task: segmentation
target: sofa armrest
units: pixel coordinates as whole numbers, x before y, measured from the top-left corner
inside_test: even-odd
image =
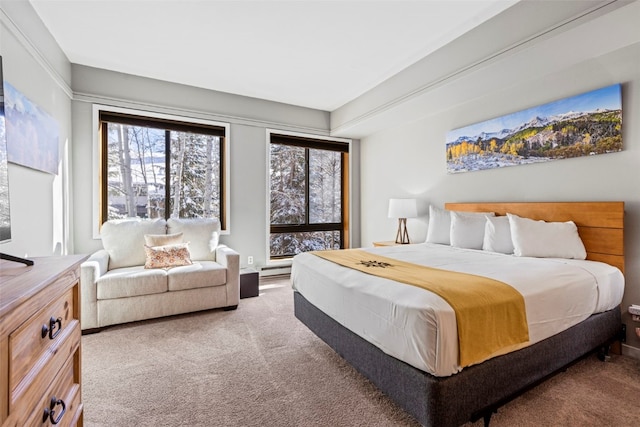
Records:
[[[227,268],[227,281],[226,285],[227,291],[227,307],[237,306],[240,298],[240,278],[239,257],[239,253],[225,245],[219,245],[216,249],[216,262]]]
[[[81,264],[81,276],[80,280],[81,286],[81,329],[89,329],[98,328],[97,309],[97,288],[96,283],[99,278],[107,272],[109,263],[109,255],[107,251],[103,249],[91,255],[86,261]]]

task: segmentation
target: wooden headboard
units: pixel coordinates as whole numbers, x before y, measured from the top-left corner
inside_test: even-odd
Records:
[[[498,215],[504,215],[508,212],[520,216],[537,220],[554,221],[562,222],[571,220],[577,225],[579,234],[585,246],[587,253],[587,259],[604,262],[614,266],[624,272],[624,202],[535,202],[493,203],[446,203],[445,208],[449,210],[479,212],[494,212]]]

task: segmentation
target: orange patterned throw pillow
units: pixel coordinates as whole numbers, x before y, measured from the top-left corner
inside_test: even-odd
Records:
[[[145,269],[164,268],[169,268],[178,266],[191,265],[190,253],[188,247],[188,243],[177,244],[151,247],[145,245],[146,258]]]

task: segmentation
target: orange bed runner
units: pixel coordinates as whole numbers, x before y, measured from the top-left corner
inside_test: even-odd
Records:
[[[357,249],[315,251],[310,253],[333,262],[372,275],[423,288],[440,296],[454,309],[457,323],[459,348],[459,365],[464,367],[481,362],[493,356],[519,347],[529,340],[524,298],[517,290],[505,283],[486,277],[428,267],[381,256]]]

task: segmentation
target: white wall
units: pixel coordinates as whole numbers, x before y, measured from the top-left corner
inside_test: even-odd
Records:
[[[60,162],[58,176],[9,163],[10,202],[12,227],[12,241],[0,246],[0,252],[22,257],[48,256],[72,251],[67,206],[70,201],[66,189],[70,180],[66,170],[69,163],[66,153],[70,147],[71,123],[71,93],[70,86],[71,72],[69,62],[37,16],[28,2],[0,0],[0,54],[3,58],[4,79],[55,119],[59,127],[59,148]],[[14,143],[8,136],[8,145]]]
[[[389,113],[391,125],[363,138],[361,142],[361,162],[362,244],[369,247],[372,241],[393,239],[397,224],[385,214],[390,197],[417,197],[422,203],[422,218],[408,220],[408,230],[413,241],[425,241],[427,223],[426,208],[430,202],[441,207],[444,202],[491,201],[625,201],[626,290],[622,305],[640,304],[640,177],[638,170],[640,155],[640,31],[636,25],[640,16],[640,4],[634,3],[537,41],[465,72],[425,91],[421,99],[408,100],[414,111],[423,107],[422,116],[409,123],[394,123]],[[622,82],[623,112],[623,152],[516,167],[458,174],[447,174],[445,162],[445,135],[450,130],[608,85]],[[634,324],[625,312],[623,318],[629,329],[627,351],[636,352],[640,344],[633,331]],[[389,112],[380,112],[378,119]]]

